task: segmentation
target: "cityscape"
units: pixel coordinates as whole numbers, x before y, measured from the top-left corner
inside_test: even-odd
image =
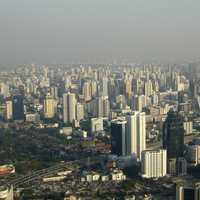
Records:
[[[200,200],[200,53],[200,27],[198,23],[200,16],[200,0],[188,1],[134,0],[128,1],[106,0],[28,0],[0,0],[0,7],[0,193],[0,200]]]
[[[1,71],[0,76],[1,84],[0,91],[1,95],[0,152],[1,161],[0,165],[1,187],[0,198],[5,199],[118,199],[132,200],[137,199],[144,199],[148,200],[155,199],[199,199],[200,184],[198,180],[200,176],[200,105],[198,77],[200,73],[199,63],[191,63],[186,65],[158,66],[152,64],[140,65],[76,65],[70,66],[60,65],[54,66],[40,65],[22,65],[10,71]]]

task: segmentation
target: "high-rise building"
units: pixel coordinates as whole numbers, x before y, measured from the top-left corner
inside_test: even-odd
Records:
[[[179,157],[183,157],[184,143],[184,132],[183,119],[181,115],[177,112],[172,109],[168,112],[168,114],[167,118],[163,125],[163,149],[164,147],[167,151],[167,168],[168,174],[172,175],[176,175],[178,171],[177,169],[178,165],[177,166]]]
[[[85,101],[90,101],[91,99],[91,85],[89,81],[85,81],[87,82],[84,82],[83,86],[82,91],[84,98]]]
[[[124,120],[120,120],[116,119],[118,120],[113,120],[111,123],[111,141],[112,149],[112,153],[117,155],[120,156],[125,156],[126,154],[126,121]]]
[[[96,112],[97,110],[96,115],[98,117],[107,117],[108,119],[110,112],[110,103],[108,97],[109,96],[102,96],[98,98],[97,97],[96,104],[97,102],[96,108]]]
[[[0,83],[0,94],[2,94],[4,98],[6,98],[10,96],[9,89],[9,85],[8,85],[4,83]]]
[[[24,120],[24,109],[23,96],[21,95],[17,95],[13,96],[12,100],[12,104],[13,118],[15,120]]]
[[[44,101],[44,117],[47,118],[53,118],[55,115],[56,109],[56,105],[57,107],[55,99],[51,98],[53,97],[47,96],[45,100]]]
[[[192,166],[196,166],[196,165],[200,164],[200,145],[188,145],[186,151],[186,157],[188,165]]]
[[[153,93],[152,81],[151,80],[147,80],[149,81],[145,82],[145,86],[144,91],[145,89],[144,93],[146,97],[147,95],[147,97],[152,95]]]
[[[183,176],[187,175],[187,162],[185,158],[181,157],[180,156],[177,160],[177,169],[175,170],[177,170],[176,174],[179,176]]]
[[[166,176],[167,172],[167,154],[166,150],[162,149],[158,149],[160,150],[146,150],[142,152],[141,161],[141,166],[142,176],[146,178],[157,178],[161,177]]]
[[[77,121],[79,121],[83,119],[84,119],[84,105],[80,103],[77,103],[76,106],[76,117]]]
[[[108,96],[108,81],[107,77],[103,77],[102,82],[102,96]]]
[[[171,109],[168,113],[168,115],[166,121],[164,122],[163,129],[163,148],[167,149],[167,155],[168,159],[173,158],[183,157],[184,139],[184,132],[183,121],[182,117],[178,112]]]
[[[142,111],[143,108],[146,107],[147,103],[147,99],[145,95],[135,95],[133,98],[133,109],[138,111]]]
[[[177,184],[176,189],[176,200],[200,200],[200,183],[193,183],[195,184],[189,183],[179,183],[181,184]]]
[[[10,100],[6,101],[6,119],[9,120],[13,118],[13,109],[12,102],[13,101]]]
[[[126,128],[126,154],[129,155],[134,153],[139,160],[141,159],[141,152],[146,149],[146,118],[145,113],[143,113],[135,111],[133,114],[131,114],[127,115],[126,120],[127,121]]]
[[[138,148],[137,152],[137,156],[139,159],[140,161],[141,157],[141,152],[146,149],[146,116],[144,112],[141,112],[136,114],[137,116],[137,129],[139,138],[138,136],[137,139],[137,143],[138,141],[137,150]]]
[[[67,93],[63,94],[63,119],[64,123],[72,123],[76,118],[76,97],[74,93]]]
[[[103,117],[104,117],[108,118],[110,114],[110,102],[108,98],[108,96],[105,96],[103,100]]]

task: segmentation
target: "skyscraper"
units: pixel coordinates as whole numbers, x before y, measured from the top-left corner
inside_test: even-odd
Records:
[[[164,147],[167,151],[167,168],[168,174],[172,175],[176,175],[178,171],[177,170],[178,164],[177,166],[178,158],[179,158],[183,156],[184,144],[184,129],[182,116],[177,112],[172,109],[168,112],[168,115],[166,121],[164,122],[163,129],[163,149]]]
[[[63,119],[64,123],[72,123],[76,118],[76,99],[75,94],[71,93],[65,93],[67,94],[63,94]]]
[[[107,77],[103,77],[102,82],[102,96],[108,96],[108,81]]]
[[[24,120],[24,109],[23,96],[21,95],[17,95],[13,96],[12,100],[12,104],[13,118],[15,120]]]
[[[141,159],[141,152],[146,149],[146,118],[145,113],[137,112],[137,111],[132,114],[127,115],[126,120],[127,121],[126,128],[126,151],[127,155],[134,153],[139,160]]]
[[[112,153],[117,155],[120,156],[125,156],[126,154],[126,121],[124,120],[120,120],[116,119],[118,120],[113,120],[111,123],[111,141],[112,149]]]
[[[13,101],[10,100],[6,101],[6,119],[9,120],[13,118],[13,111],[12,102]]]
[[[138,133],[137,142],[138,142],[137,147],[137,156],[139,159],[140,161],[141,157],[141,152],[146,149],[146,117],[145,112],[140,112],[142,113],[137,113],[137,129]]]
[[[82,90],[82,92],[84,96],[84,100],[86,101],[90,101],[91,99],[91,83],[89,81],[85,81],[87,82],[84,82]]]
[[[164,122],[163,129],[163,148],[167,149],[167,155],[168,159],[173,158],[183,157],[184,139],[184,129],[182,116],[180,116],[178,112],[171,109],[168,113],[168,115],[166,121]]]
[[[80,103],[77,103],[76,106],[76,117],[77,121],[79,121],[83,119],[84,117],[84,105]]]

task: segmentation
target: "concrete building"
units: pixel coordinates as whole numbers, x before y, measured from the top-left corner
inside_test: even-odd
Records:
[[[84,97],[85,102],[86,101],[90,101],[91,99],[91,85],[89,81],[85,81],[87,82],[84,82],[82,89],[82,93]]]
[[[63,95],[63,119],[64,123],[73,123],[73,122],[76,118],[76,97],[74,93],[66,93],[64,94]]]
[[[142,152],[141,164],[142,162],[141,168],[142,176],[145,178],[157,178],[161,177],[166,176],[167,172],[167,154],[166,150],[162,149],[158,150],[147,150]]]
[[[94,133],[99,131],[103,131],[103,118],[92,118],[91,121],[91,133]]]
[[[188,165],[192,166],[196,166],[196,165],[200,164],[200,145],[188,145],[187,148],[186,153],[186,157]]]
[[[176,200],[200,200],[200,183],[181,183],[176,186]]]
[[[126,122],[127,121],[123,120],[116,119],[111,122],[111,141],[112,149],[112,153],[117,155],[120,156],[125,156],[126,154]]]
[[[146,149],[146,118],[145,113],[137,112],[132,113],[134,114],[127,115],[126,120],[127,121],[126,128],[126,155],[129,155],[134,153],[139,160],[141,159],[141,152]]]
[[[84,105],[80,103],[77,103],[76,106],[76,117],[77,121],[79,121],[83,119],[84,119]]]
[[[6,119],[9,120],[13,118],[13,111],[12,102],[13,101],[10,100],[6,101]]]
[[[185,136],[186,135],[192,134],[193,130],[193,122],[191,121],[185,121],[183,124],[185,132]]]
[[[19,121],[17,120],[21,121],[24,120],[24,99],[22,95],[14,95],[12,99],[12,105],[13,119]]]
[[[47,118],[53,118],[55,115],[57,106],[56,103],[55,99],[51,98],[53,97],[47,96],[45,100],[44,101],[44,117]]]

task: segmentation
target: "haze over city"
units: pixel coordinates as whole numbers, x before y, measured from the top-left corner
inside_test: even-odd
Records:
[[[125,62],[150,62],[154,61],[173,62],[180,62],[191,61],[199,59],[200,43],[199,37],[200,33],[200,27],[198,23],[200,16],[200,2],[197,0],[187,1],[189,0],[152,0],[148,1],[144,0],[83,0],[28,0],[0,0],[0,25],[1,29],[0,38],[0,64],[4,66],[28,63],[102,63]]]

